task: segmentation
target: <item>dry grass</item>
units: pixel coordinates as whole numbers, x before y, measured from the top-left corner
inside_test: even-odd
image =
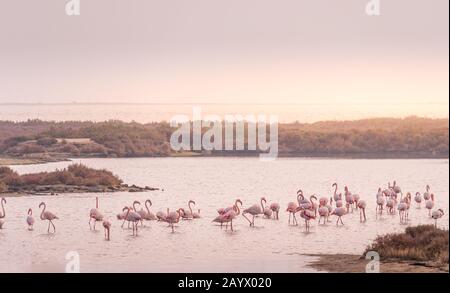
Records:
[[[381,260],[385,260],[396,259],[410,261],[432,262],[439,266],[448,266],[449,236],[449,231],[436,228],[432,225],[421,225],[419,226],[406,228],[404,233],[389,234],[377,237],[373,243],[367,247],[365,255],[367,251],[376,251],[379,253]]]

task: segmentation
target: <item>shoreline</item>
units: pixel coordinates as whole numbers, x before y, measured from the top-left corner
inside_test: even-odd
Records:
[[[369,262],[370,261],[363,258],[359,255],[345,254],[307,254],[307,256],[317,257],[317,259],[307,264],[308,267],[315,269],[320,272],[339,273],[366,273],[366,267]],[[408,261],[392,259],[380,261],[380,273],[448,273],[449,271],[448,264],[446,268],[434,266],[432,263],[421,262],[417,261]]]
[[[158,156],[136,157],[102,157],[98,156],[74,157],[64,157],[36,158],[28,158],[0,157],[0,166],[29,165],[52,163],[71,161],[75,159],[96,159],[100,158],[105,159],[122,159],[157,158],[258,158],[259,154],[251,155],[233,155],[229,154],[223,155],[215,155],[195,154],[190,153],[186,154],[175,154],[168,156]],[[317,159],[333,159],[338,160],[342,159],[351,160],[365,159],[369,160],[376,159],[380,160],[389,159],[431,159],[442,160],[449,159],[449,156],[414,156],[406,155],[402,156],[396,155],[388,156],[390,155],[360,155],[362,156],[354,155],[338,155],[330,156],[328,155],[307,154],[303,155],[279,155],[278,159],[306,158]]]

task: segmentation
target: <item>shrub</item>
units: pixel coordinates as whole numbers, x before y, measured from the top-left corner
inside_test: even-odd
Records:
[[[418,225],[420,226],[406,228],[405,233],[397,233],[378,236],[371,245],[367,247],[366,252],[371,251],[377,251],[379,254],[381,259],[387,259],[394,258],[406,260],[425,261],[435,261],[442,265],[448,264],[449,232],[446,230],[439,229],[432,225]]]
[[[40,138],[37,140],[37,144],[41,146],[48,147],[53,145],[57,143],[57,139],[49,137],[42,137],[44,138]]]

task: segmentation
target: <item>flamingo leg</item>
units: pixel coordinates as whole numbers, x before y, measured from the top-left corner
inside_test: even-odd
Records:
[[[50,233],[50,221],[49,219],[48,226],[48,233]]]
[[[50,222],[53,227],[54,233],[56,232],[56,228],[53,222],[50,220]]]
[[[90,231],[92,229],[91,226],[91,219],[93,218],[89,218],[89,223]]]
[[[96,222],[97,222],[94,218],[94,232],[96,229]]]
[[[230,222],[231,227],[231,231],[233,231],[233,227],[232,220]]]
[[[291,212],[289,212],[288,226],[289,224],[290,226],[291,216]]]

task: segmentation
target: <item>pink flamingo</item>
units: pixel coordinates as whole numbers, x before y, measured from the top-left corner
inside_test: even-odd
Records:
[[[0,227],[1,230],[5,222],[2,220],[1,220],[3,217],[4,219],[6,215],[5,211],[4,204],[6,204],[6,199],[3,197],[2,196],[0,203],[1,201],[2,212],[0,212]]]
[[[391,196],[389,196],[386,202],[386,206],[388,210],[388,213],[393,214],[395,214],[395,203],[396,205],[394,198]]]
[[[195,201],[191,200],[189,200],[188,203],[188,209],[190,210],[184,210],[186,209],[181,210],[184,212],[181,215],[182,219],[187,220],[193,219],[193,210],[191,204],[195,205]]]
[[[235,204],[232,210],[230,210],[224,214],[220,215],[213,220],[213,222],[216,222],[221,223],[221,228],[224,222],[225,224],[226,222],[226,231],[228,228],[228,223],[230,223],[231,227],[231,231],[234,231],[232,221],[240,214],[240,210],[237,204]]]
[[[342,199],[342,198],[341,194],[338,194],[337,191],[338,187],[337,183],[333,183],[332,187],[336,187],[335,188],[333,196],[335,202],[337,202],[337,201]]]
[[[32,210],[30,207],[27,212],[28,216],[27,215],[26,221],[28,225],[28,230],[33,230],[33,226],[35,221],[32,215]]]
[[[142,219],[148,221],[157,220],[157,217],[150,211],[149,206],[151,207],[152,205],[152,203],[150,199],[147,199],[145,202],[145,210],[142,208],[137,212],[141,215]]]
[[[236,200],[233,206],[226,208],[222,208],[218,210],[219,216],[218,216],[212,221],[215,222],[220,223],[221,228],[223,227],[223,223],[226,223],[228,226],[228,222],[231,222],[234,217],[229,217],[231,216],[225,217],[225,213],[226,214],[230,212],[234,212],[235,213],[235,217],[240,214],[240,210],[238,205],[239,203],[242,207],[242,202],[240,199],[236,199]]]
[[[366,202],[363,200],[359,200],[357,205],[360,210],[360,222],[365,222],[366,220],[366,216],[365,212],[366,206]],[[363,217],[363,221],[362,219]]]
[[[262,210],[263,205],[262,203],[264,198],[261,198],[261,206],[260,206],[257,204],[255,204],[248,208],[244,210],[242,214],[244,218],[246,218],[250,225],[250,226],[254,226],[254,222],[255,216],[262,214],[263,214],[263,208]],[[246,214],[250,214],[252,216],[252,220],[246,217]]]
[[[310,225],[309,223],[311,219],[315,219],[316,216],[313,210],[307,209],[300,211],[300,215],[305,221],[306,231],[309,231],[310,227]]]
[[[94,220],[94,228],[93,228],[95,231],[95,226],[97,221],[101,221],[103,220],[103,216],[101,212],[100,212],[98,208],[99,208],[98,201],[98,197],[96,197],[96,208],[94,208],[90,210],[90,214],[89,223],[90,229],[92,229],[91,224],[91,220]]]
[[[43,207],[40,217],[41,220],[47,220],[49,221],[48,226],[48,233],[50,233],[50,223],[53,227],[54,233],[56,233],[56,230],[53,220],[58,219],[59,219],[57,216],[49,211],[46,211],[46,204],[43,202],[41,202],[39,206],[39,208]]]
[[[133,236],[138,236],[138,223],[143,220],[142,219],[140,215],[130,207],[126,207],[122,210],[125,212],[126,210],[126,214],[125,219],[132,224],[133,232]]]
[[[300,209],[310,209],[312,206],[312,202],[304,197],[303,192],[300,188],[297,192],[297,198]]]
[[[110,230],[111,224],[108,220],[104,220],[102,223],[102,224],[104,228],[105,235],[105,239],[109,241],[110,239]]]
[[[176,210],[178,211],[173,212],[169,212],[167,216],[166,220],[169,224],[172,229],[172,233],[174,233],[174,224],[178,223],[180,219],[181,215],[181,209]]]
[[[401,187],[397,185],[395,180],[393,181],[393,185],[392,187],[393,191],[397,194],[401,193]]]
[[[444,214],[444,211],[441,209],[440,209],[433,211],[433,212],[431,216],[435,221],[435,226],[437,229],[437,220],[441,218]]]
[[[342,218],[347,212],[345,208],[341,206],[334,209],[334,211],[330,214],[338,216],[337,223],[336,221],[336,226],[338,226],[340,221],[343,226],[344,224]]]
[[[194,219],[198,219],[201,218],[200,213],[201,210],[199,209],[198,208],[197,212],[193,212],[193,217]]]
[[[351,207],[353,213],[353,210],[354,198],[352,194],[349,190],[347,186],[345,186],[344,188],[345,192],[344,190],[345,199],[346,203],[347,213],[349,212],[349,208]]]
[[[279,218],[280,205],[277,203],[271,203],[270,208],[274,214],[274,217],[277,221]]]
[[[289,214],[288,225],[290,225],[291,219],[291,214],[293,217],[293,221],[292,219],[293,225],[298,225],[295,215],[296,212],[298,212],[298,208],[299,208],[298,204],[294,202],[289,202],[286,211],[290,213]],[[297,197],[297,202],[301,201],[300,200],[300,194],[298,194]]]
[[[407,206],[406,199],[401,198],[399,205],[398,203],[398,207],[400,218],[400,223],[402,223],[406,222],[406,214]]]
[[[158,211],[156,214],[157,220],[160,221],[165,222],[167,219],[167,215],[169,214],[169,210],[168,208],[166,213],[162,211]]]
[[[240,199],[236,199],[234,205],[233,205],[229,207],[225,208],[221,208],[217,210],[217,211],[219,215],[224,214],[229,211],[234,209],[234,206],[236,206],[239,202],[242,207],[242,201]]]
[[[414,199],[417,204],[417,208],[420,208],[422,200],[422,196],[421,196],[420,192],[416,192]]]
[[[426,192],[424,192],[423,197],[425,201],[426,201],[430,200],[431,196],[430,190],[430,186],[428,185],[426,185]]]
[[[261,209],[262,207],[264,217],[267,217],[265,218],[270,219],[272,217],[272,213],[273,213],[271,209],[269,208],[271,207],[264,206],[263,203],[263,201],[265,205],[267,202],[264,196],[262,199],[261,197]]]
[[[381,188],[378,189],[378,190],[376,202],[377,206],[376,207],[376,216],[379,213],[381,215],[383,211],[384,204],[385,202],[384,197],[385,191],[381,192]],[[380,197],[380,191],[382,195]]]
[[[323,205],[319,207],[318,212],[320,217],[319,218],[319,225],[320,223],[322,218],[324,219],[323,222],[324,226],[326,223],[326,222],[328,219],[330,212],[327,206]]]
[[[426,201],[425,207],[426,205],[426,207],[429,211],[429,216],[431,216],[431,210],[434,206],[434,195],[432,192],[430,195],[430,199]]]

